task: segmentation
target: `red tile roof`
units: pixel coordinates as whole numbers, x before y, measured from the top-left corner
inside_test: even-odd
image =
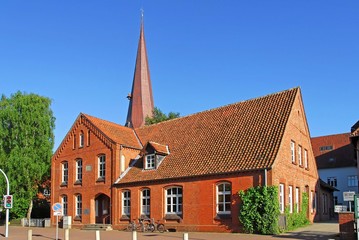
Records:
[[[156,171],[147,171],[142,168],[143,161],[138,161],[117,183],[125,183],[194,176],[219,174],[267,168],[272,166],[278,151],[295,98],[300,92],[299,87],[289,90],[242,102],[237,103],[160,123],[135,129],[142,143],[152,141],[169,145],[170,154],[163,161]]]
[[[139,140],[137,139],[133,129],[131,128],[125,127],[118,124],[97,118],[86,114],[81,114],[86,118],[95,126],[106,136],[113,140],[116,143],[131,147],[140,149],[142,147],[140,144]]]
[[[356,162],[354,158],[354,148],[350,141],[349,136],[350,138],[350,133],[344,133],[340,134],[316,137],[311,138],[311,141],[314,155],[316,159],[318,169],[333,168],[337,168],[355,166]],[[331,146],[333,150],[320,151],[320,147]]]
[[[169,150],[167,145],[164,145],[151,141],[147,143],[143,148],[143,149],[147,149],[145,148],[149,145],[152,146],[153,149],[158,153],[167,155],[169,154]]]

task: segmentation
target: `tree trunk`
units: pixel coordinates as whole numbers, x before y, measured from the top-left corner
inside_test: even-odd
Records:
[[[31,218],[31,214],[33,206],[33,201],[31,198],[30,202],[27,214],[28,224],[29,228],[31,224],[30,223]]]

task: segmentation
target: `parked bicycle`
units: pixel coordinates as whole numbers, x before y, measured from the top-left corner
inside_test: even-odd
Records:
[[[135,222],[135,220],[130,223],[129,224],[127,227],[127,231],[136,231],[149,232],[153,232],[155,227],[154,226],[153,224],[149,223],[143,219],[138,219],[138,223]]]
[[[134,221],[131,222],[127,227],[127,231],[138,231],[149,232],[153,232],[157,229],[160,233],[162,233],[166,231],[164,224],[160,222],[160,220],[159,219],[156,223],[154,220],[155,219],[140,219],[142,218],[138,219],[138,223],[137,223]]]
[[[161,233],[165,232],[166,230],[164,224],[160,222],[160,221],[159,219],[156,223],[153,218],[152,220],[151,218],[150,225],[151,225],[150,227],[152,231],[152,232],[156,229]]]

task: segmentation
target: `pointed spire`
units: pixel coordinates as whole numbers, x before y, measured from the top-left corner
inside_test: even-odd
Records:
[[[144,34],[143,11],[141,8],[141,17],[140,36],[138,46],[134,75],[132,88],[132,92],[126,97],[130,100],[128,110],[127,119],[125,125],[129,127],[135,128],[143,126],[145,123],[145,119],[147,116],[152,117],[154,108],[154,105],[150,75],[146,47]]]

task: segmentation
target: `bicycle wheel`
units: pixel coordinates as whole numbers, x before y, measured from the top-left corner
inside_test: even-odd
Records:
[[[128,231],[134,231],[135,226],[133,225],[135,224],[132,223],[128,224],[128,225],[126,229]]]
[[[151,223],[149,224],[148,225],[148,231],[154,232],[155,228],[155,225]]]
[[[163,233],[165,231],[165,227],[164,224],[158,224],[157,226],[157,230],[161,233]]]

